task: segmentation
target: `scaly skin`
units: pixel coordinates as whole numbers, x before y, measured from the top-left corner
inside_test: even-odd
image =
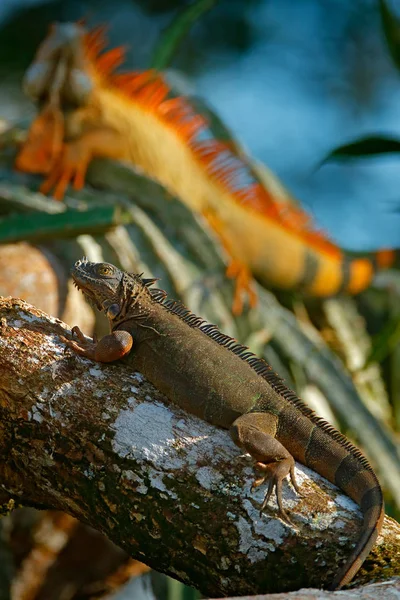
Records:
[[[370,284],[376,268],[389,266],[394,261],[394,253],[382,251],[378,253],[376,263],[369,258],[350,259],[323,234],[313,227],[307,215],[293,204],[291,197],[269,172],[260,177],[250,163],[234,144],[214,138],[205,118],[194,110],[189,98],[171,97],[171,90],[161,75],[152,71],[119,75],[113,71],[124,59],[123,49],[116,48],[100,54],[105,42],[101,28],[87,33],[80,24],[54,24],[25,76],[25,90],[33,99],[45,105],[31,127],[27,141],[17,157],[16,165],[20,170],[38,172],[49,175],[41,187],[44,193],[53,192],[55,198],[62,199],[71,181],[77,190],[83,186],[88,165],[95,156],[124,160],[140,166],[147,175],[157,180],[192,209],[204,216],[220,238],[231,262],[226,273],[236,279],[236,293],[233,308],[234,314],[241,314],[243,306],[243,292],[247,293],[251,307],[256,301],[251,275],[255,276],[265,284],[284,289],[297,289],[315,296],[328,296],[342,292],[357,294]],[[61,145],[58,141],[63,130],[65,143]]]
[[[281,498],[282,480],[289,475],[297,492],[294,460],[303,463],[339,487],[361,506],[364,517],[360,538],[353,552],[336,576],[330,589],[338,589],[350,582],[375,543],[383,521],[384,511],[382,492],[374,472],[361,452],[333,427],[319,418],[290,391],[264,361],[256,358],[247,349],[191,313],[179,303],[167,300],[165,292],[150,288],[155,280],[146,280],[137,275],[128,274],[107,263],[93,263],[83,259],[75,264],[72,274],[75,283],[95,306],[107,314],[112,332],[98,341],[88,342],[76,326],[73,330],[79,340],[64,340],[69,347],[79,354],[100,362],[111,362],[123,357],[172,401],[189,412],[215,425],[228,429],[235,443],[254,458],[257,469],[263,471],[263,476],[254,482],[255,487],[268,479],[269,484],[261,512],[275,489],[281,518],[288,520]]]

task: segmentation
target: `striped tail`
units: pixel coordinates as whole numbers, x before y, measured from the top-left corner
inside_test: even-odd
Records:
[[[348,255],[344,255],[341,268],[342,270],[342,281],[340,291],[346,292],[352,294],[356,294],[367,288],[370,284],[376,272],[385,269],[389,268],[394,264],[396,257],[396,251],[387,249],[383,249],[363,257],[355,258]]]
[[[333,426],[320,417],[301,400],[269,371],[264,376],[276,392],[280,393],[289,404],[282,407],[279,417],[276,437],[290,452],[294,458],[324,477],[339,488],[360,506],[363,516],[363,525],[356,546],[343,566],[338,571],[329,589],[334,590],[339,589],[350,582],[361,566],[375,542],[380,532],[384,517],[384,504],[382,491],[377,478],[369,462],[359,449]]]
[[[396,250],[380,250],[367,256],[357,257],[343,253],[338,248],[336,253],[323,253],[309,246],[305,245],[304,249],[303,272],[299,274],[297,284],[293,287],[297,287],[305,293],[314,296],[327,297],[342,293],[354,295],[359,293],[368,287],[377,271],[389,268],[394,264],[396,257]]]
[[[355,548],[340,571],[339,571],[328,589],[331,590],[336,590],[341,588],[349,583],[357,572],[370,552],[377,539],[383,523],[384,515],[384,506],[382,492],[377,480],[373,474],[374,486],[365,491],[359,503],[364,516],[362,534]],[[351,496],[349,489],[348,493]]]

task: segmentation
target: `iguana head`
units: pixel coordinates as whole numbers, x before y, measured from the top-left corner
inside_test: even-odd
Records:
[[[74,283],[97,309],[105,312],[110,320],[117,321],[126,316],[128,312],[133,318],[142,316],[146,306],[146,299],[151,300],[150,292],[147,287],[152,280],[142,279],[140,275],[127,273],[108,263],[96,263],[88,261],[85,257],[76,262],[71,271]]]
[[[34,60],[26,71],[23,80],[24,91],[32,100],[41,102],[50,98],[68,106],[83,106],[89,103],[93,88],[93,82],[88,71],[88,66],[85,54],[85,39],[89,35],[80,23],[53,23],[50,27],[48,34],[37,50]]]

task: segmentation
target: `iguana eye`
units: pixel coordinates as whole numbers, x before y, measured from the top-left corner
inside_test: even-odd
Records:
[[[98,275],[103,276],[112,275],[113,273],[113,268],[109,265],[100,265],[97,267],[97,271]]]

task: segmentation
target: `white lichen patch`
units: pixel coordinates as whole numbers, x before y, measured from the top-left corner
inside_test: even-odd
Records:
[[[56,390],[55,391],[51,393],[51,396],[52,400],[60,397],[63,398],[70,395],[75,395],[78,391],[74,383],[68,382],[62,382],[62,383],[58,385]]]
[[[239,551],[246,555],[252,564],[266,558],[268,554],[268,551],[274,551],[273,545],[264,542],[255,538],[250,523],[243,517],[239,515],[239,519],[235,523],[239,533]]]
[[[259,507],[255,507],[248,499],[243,499],[243,505],[253,524],[254,532],[259,535],[263,536],[266,539],[272,540],[276,546],[280,545],[284,540],[291,527],[283,523],[280,519],[274,518],[274,515],[267,512],[260,516],[259,511]]]
[[[139,383],[143,383],[144,382],[144,378],[142,374],[138,372],[133,372],[135,373],[131,373],[131,378],[135,380],[135,381]]]
[[[123,478],[129,481],[133,481],[135,484],[135,490],[136,492],[144,495],[147,494],[148,490],[148,486],[145,485],[144,482],[143,478],[141,477],[136,473],[131,470],[125,470],[123,471],[122,472],[122,478]]]
[[[169,497],[173,499],[178,499],[177,494],[171,490],[165,485],[164,480],[165,474],[161,473],[163,472],[152,471],[149,476],[150,483],[151,487],[157,489],[161,492],[165,492],[160,496],[166,499]]]
[[[224,479],[221,473],[212,468],[213,467],[201,467],[197,470],[196,474],[196,478],[202,487],[210,491],[211,490],[218,488],[219,484]]]
[[[267,481],[256,488],[252,490],[251,485],[254,480],[254,472],[246,485],[247,496],[255,502],[257,506],[261,506],[264,500],[267,489],[268,483]],[[282,487],[282,492],[285,509],[296,509],[297,504],[302,500],[296,493],[291,484],[290,484],[284,479]],[[278,512],[278,507],[275,490],[268,502],[268,507],[265,514],[268,514],[268,508],[272,515]]]
[[[19,315],[20,319],[11,319],[8,324],[14,327],[19,328],[23,327],[26,322],[31,323],[42,323],[47,321],[47,317],[45,321],[43,318],[22,310],[20,310]],[[53,321],[52,318],[49,318],[50,322],[54,323],[54,319]],[[28,308],[30,304],[25,303],[26,307]]]
[[[98,365],[95,365],[90,368],[89,369],[89,373],[91,377],[94,377],[100,379],[104,379],[105,375],[102,370]]]
[[[295,472],[296,480],[299,486],[306,484],[310,484],[310,480],[320,482],[329,486],[333,486],[323,477],[310,469],[304,465],[296,462],[295,467]]]
[[[60,369],[60,362],[54,361],[47,366],[46,369],[48,369],[51,375],[52,380],[56,380],[58,376]],[[60,353],[62,353],[63,355],[63,353],[62,349]],[[58,349],[59,351],[59,347],[55,347]]]
[[[231,439],[224,430],[211,428],[210,425],[200,419],[195,418],[196,428],[193,427],[193,416],[190,421],[191,426],[189,431],[188,422],[184,420],[177,420],[174,427],[176,434],[179,435],[179,442],[181,446],[185,448],[186,461],[188,465],[194,466],[198,464],[199,456],[201,456],[202,460],[207,462],[210,467],[214,465],[218,471],[221,461],[232,462],[232,450],[236,455],[240,452]]]
[[[128,397],[127,400],[128,406],[134,409],[135,408],[137,404],[137,400],[136,397],[132,396],[130,397]]]
[[[342,529],[346,526],[346,522],[349,518],[349,515],[352,515],[352,519],[356,518],[358,515],[361,521],[362,517],[362,513],[360,507],[348,497],[343,495],[341,491],[337,489],[337,493],[335,497],[335,501],[329,500],[325,503],[326,514],[330,515],[331,521],[328,522],[327,527],[333,527],[337,529]],[[321,519],[322,510],[318,515],[319,525],[324,524],[325,521]]]
[[[360,516],[361,518],[361,510],[357,504],[347,496],[343,495],[342,493],[338,493],[336,499],[336,504],[343,508],[347,511],[353,512],[357,512]]]
[[[121,410],[113,425],[115,435],[112,444],[114,451],[123,458],[131,456],[153,463],[161,468],[167,464],[169,468],[181,468],[184,462],[177,454],[173,447],[174,436],[173,427],[173,415],[169,409],[159,402],[143,402],[134,408]]]
[[[36,405],[33,405],[31,409],[28,414],[29,414],[30,419],[39,423],[40,423],[43,421],[43,417],[40,410],[39,409]]]
[[[307,520],[309,524],[312,529],[319,530],[323,531],[333,526],[337,518],[337,515],[335,511],[330,512],[318,512],[314,513],[313,518]]]
[[[57,354],[64,357],[65,351],[65,347],[64,343],[60,344],[60,338],[59,334],[53,333],[45,333],[44,336],[44,344],[48,344],[49,348],[47,349],[51,350],[52,354]]]

